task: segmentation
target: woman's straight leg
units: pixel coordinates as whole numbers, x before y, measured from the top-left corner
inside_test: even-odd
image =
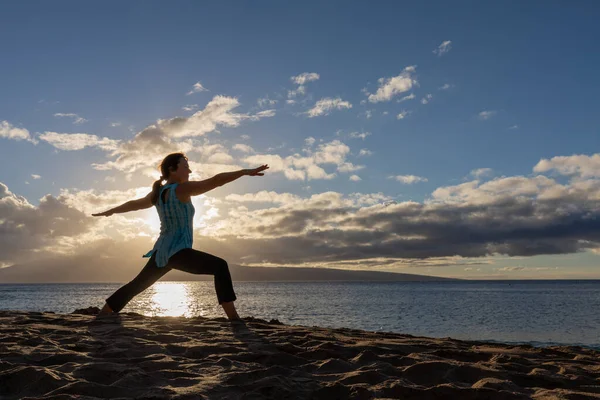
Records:
[[[105,301],[114,312],[117,313],[122,310],[131,299],[146,289],[167,273],[171,269],[167,266],[160,268],[157,266],[155,260],[156,252],[154,252],[144,268],[142,270],[134,279],[119,289]]]
[[[233,287],[232,281],[227,262],[221,258],[204,252],[189,248],[186,248],[179,251],[170,258],[166,267],[183,271],[195,274],[203,274],[214,275],[214,281],[217,297],[219,304],[232,302],[236,300],[236,296]]]

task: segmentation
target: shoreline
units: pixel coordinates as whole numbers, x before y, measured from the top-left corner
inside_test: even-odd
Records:
[[[95,318],[96,308],[69,314],[11,311],[0,311],[0,399],[36,398],[67,399],[85,395],[85,399],[108,398],[201,399],[270,398],[328,399],[373,398],[486,398],[501,399],[600,398],[600,351],[579,346],[550,346],[546,347],[414,336],[390,332],[375,332],[344,328],[327,328],[283,324],[276,320],[267,321],[250,317],[239,323],[232,323],[223,318],[148,317],[133,313]]]

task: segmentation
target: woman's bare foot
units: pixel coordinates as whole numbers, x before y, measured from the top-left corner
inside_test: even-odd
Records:
[[[235,310],[234,302],[226,302],[221,304],[229,320],[236,321],[241,320],[241,319],[237,313],[236,308]]]
[[[99,313],[98,315],[109,315],[114,314],[114,312],[108,304],[106,303],[102,309]]]

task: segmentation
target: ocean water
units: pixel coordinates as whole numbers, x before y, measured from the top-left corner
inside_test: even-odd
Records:
[[[287,324],[328,327],[343,327],[376,331],[394,332],[422,336],[544,345],[580,345],[600,348],[600,281],[459,281],[455,282],[233,282],[238,299],[236,305],[241,316],[252,316],[268,320],[273,318]],[[122,285],[118,284],[0,284],[0,309],[5,310],[71,312],[76,309],[92,306],[102,307],[106,298]],[[193,316],[216,317],[225,315],[217,302],[213,282],[158,282],[132,300],[123,311],[137,312],[149,316]]]

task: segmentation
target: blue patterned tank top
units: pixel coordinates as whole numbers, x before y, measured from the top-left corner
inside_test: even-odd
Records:
[[[155,244],[153,249],[142,257],[149,258],[156,251],[156,263],[158,267],[162,267],[166,266],[170,257],[181,249],[188,248],[192,248],[193,240],[193,218],[195,211],[194,207],[191,202],[187,203],[182,202],[176,197],[175,190],[179,183],[174,183],[163,186],[160,190],[156,206],[160,220],[160,235]],[[163,191],[170,188],[166,203],[163,202]]]

